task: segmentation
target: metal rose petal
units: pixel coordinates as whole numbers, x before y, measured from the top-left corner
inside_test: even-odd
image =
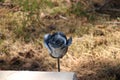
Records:
[[[50,42],[51,46],[55,48],[59,48],[61,46],[66,44],[67,40],[65,35],[61,32],[58,32],[54,33],[51,37]]]
[[[72,43],[72,37],[71,37],[67,40],[67,44],[65,45],[70,46]]]
[[[49,53],[52,53],[52,51],[49,45],[47,44],[49,44],[49,40],[51,37],[51,35],[50,34],[46,34],[44,37],[44,44],[47,49],[48,49]]]

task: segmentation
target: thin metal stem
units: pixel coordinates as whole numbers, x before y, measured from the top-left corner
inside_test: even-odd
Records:
[[[57,58],[58,68],[58,72],[60,72],[60,58]]]

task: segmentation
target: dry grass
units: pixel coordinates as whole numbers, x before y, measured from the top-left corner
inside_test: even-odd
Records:
[[[31,22],[28,22],[26,26],[23,26],[23,22],[26,17],[27,13],[22,14],[24,13],[21,11],[13,12],[11,9],[7,8],[0,8],[0,61],[0,70],[28,70],[49,71],[57,71],[56,61],[57,60],[50,57],[46,48],[44,47],[43,42],[43,38],[44,34],[49,33],[51,33],[57,31],[63,31],[68,37],[71,36],[73,37],[73,42],[71,46],[69,48],[67,55],[62,58],[64,59],[61,59],[61,71],[71,71],[76,72],[77,76],[78,76],[79,80],[119,80],[120,78],[120,29],[119,24],[113,24],[103,23],[103,22],[98,20],[98,21],[90,23],[90,21],[85,17],[77,17],[71,14],[72,15],[65,14],[65,12],[64,11],[59,13],[59,10],[53,14],[52,10],[47,9],[50,10],[47,12],[52,12],[52,16],[51,13],[42,15],[40,17],[40,21],[42,18],[42,25],[39,26],[39,22],[38,24],[36,20],[31,26]],[[31,17],[36,19],[35,16]],[[62,3],[56,2],[57,3],[61,4]]]

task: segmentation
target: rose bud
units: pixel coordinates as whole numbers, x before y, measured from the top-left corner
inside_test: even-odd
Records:
[[[66,53],[68,49],[68,46],[70,46],[72,42],[72,38],[70,37],[67,41],[67,39],[64,33],[60,32],[57,32],[51,35],[52,34],[46,34],[44,37],[44,42],[45,46],[48,50],[50,55],[54,58],[62,58]]]

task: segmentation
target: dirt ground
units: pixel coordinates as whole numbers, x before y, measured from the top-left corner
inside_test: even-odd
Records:
[[[27,26],[28,27],[21,27],[22,21],[24,19],[25,19],[21,11],[19,11],[19,7],[10,8],[6,7],[0,7],[0,70],[20,70],[41,71],[57,71],[57,60],[53,58],[50,57],[46,48],[44,47],[43,40],[44,35],[48,33],[52,33],[57,31],[61,31],[65,33],[67,37],[68,37],[72,36],[73,40],[72,44],[69,48],[67,54],[60,60],[61,66],[61,71],[74,72],[76,73],[79,80],[119,80],[120,78],[120,20],[119,18],[115,19],[110,19],[106,18],[103,16],[96,16],[100,17],[95,20],[91,21],[88,18],[84,17],[77,17],[73,14],[67,15],[64,13],[59,13],[52,15],[42,13],[40,14],[40,18],[41,22],[39,27],[38,25],[40,24],[36,21],[34,21],[34,16],[32,16],[32,20],[29,21]],[[33,21],[32,25],[28,25],[31,23],[30,21]]]

